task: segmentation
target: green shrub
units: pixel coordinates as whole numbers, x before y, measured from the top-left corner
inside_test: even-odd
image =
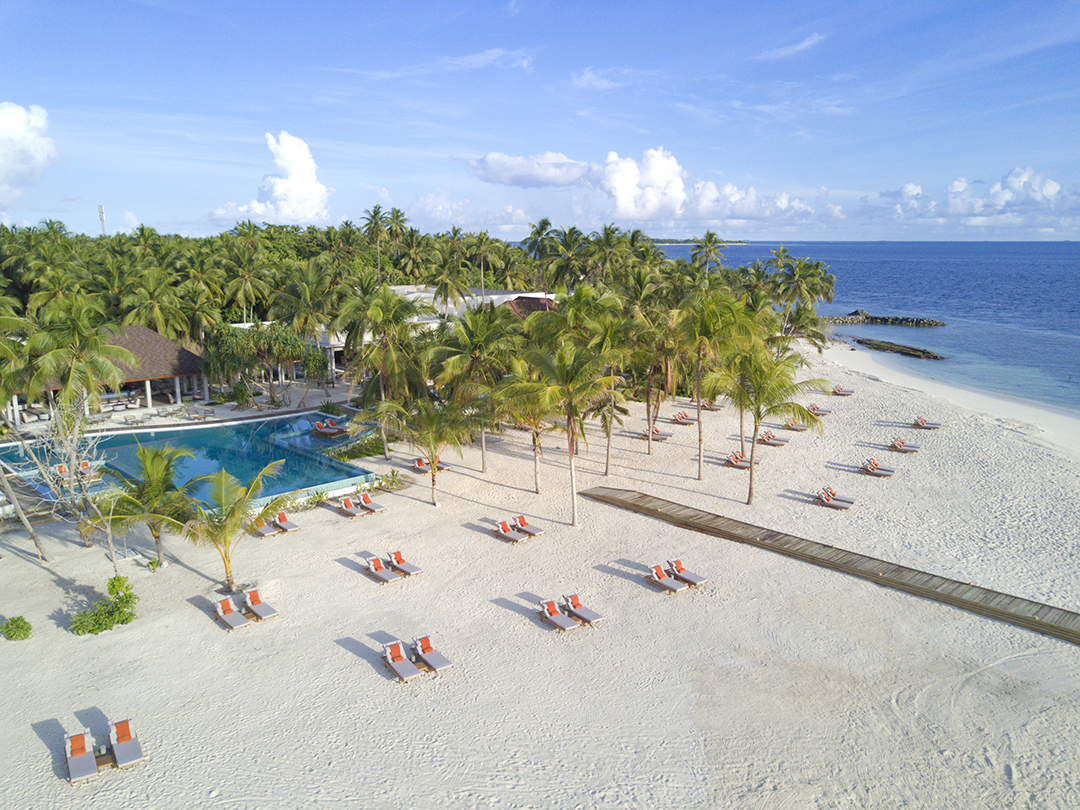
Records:
[[[378,478],[373,484],[374,489],[391,492],[403,489],[408,483],[401,477],[398,470],[391,470]]]
[[[117,624],[128,624],[137,617],[134,608],[139,599],[124,576],[115,576],[108,581],[109,597],[74,616],[71,625],[72,632],[76,635],[95,634],[111,629]]]
[[[155,572],[162,566],[163,562],[159,559],[155,557],[151,559],[147,562],[146,566],[151,572]]]
[[[314,508],[318,506],[327,499],[327,489],[315,488],[301,504],[302,507],[309,508]]]
[[[25,640],[30,637],[32,630],[30,623],[22,616],[16,616],[8,619],[0,625],[0,633],[7,639],[11,641]]]
[[[344,411],[342,407],[328,399],[322,402],[319,406],[319,411],[329,416],[339,416],[343,415]]]

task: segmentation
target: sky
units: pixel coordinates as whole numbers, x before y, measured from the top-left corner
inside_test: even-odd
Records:
[[[729,240],[1059,240],[1080,238],[1080,5],[1074,0],[935,2],[840,0],[833,2],[557,2],[299,3],[185,0],[114,0],[108,3],[5,0],[0,7],[0,222],[12,227],[59,219],[73,232],[100,234],[99,205],[109,234],[146,224],[162,232],[196,236],[222,233],[241,220],[319,226],[361,222],[372,206],[399,207],[421,232],[484,231],[504,239],[522,239],[541,218],[589,233],[611,223],[658,237],[698,237],[708,229]]]

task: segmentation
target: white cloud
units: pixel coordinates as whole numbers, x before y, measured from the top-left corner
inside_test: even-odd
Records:
[[[755,58],[762,60],[780,59],[811,48],[823,41],[825,37],[815,32],[799,43],[770,50],[759,55]]]
[[[580,73],[572,74],[572,82],[573,86],[580,89],[593,90],[608,90],[620,87],[620,83],[608,78],[611,72],[610,70],[598,71],[594,71],[592,67],[587,67]]]
[[[484,182],[521,187],[563,186],[576,185],[595,177],[601,168],[596,164],[571,159],[561,153],[550,152],[524,157],[516,157],[497,152],[491,152],[480,159],[466,162],[473,174]]]
[[[0,205],[6,205],[21,197],[26,186],[36,182],[40,178],[42,171],[56,159],[57,152],[54,142],[47,136],[48,124],[48,113],[41,107],[32,105],[27,109],[11,102],[0,102]]]
[[[679,218],[688,199],[686,188],[686,173],[672,154],[661,148],[646,150],[640,163],[631,158],[621,158],[614,152],[609,153],[605,162],[600,187],[609,193],[614,200],[616,217],[634,220],[649,220],[664,216]]]
[[[129,233],[133,232],[141,223],[140,219],[131,211],[125,211],[123,217],[124,225]]]
[[[231,202],[215,210],[212,215],[213,219],[229,221],[251,219],[279,224],[329,224],[330,216],[327,206],[328,195],[333,192],[317,180],[317,166],[306,143],[301,139],[282,131],[277,140],[269,132],[264,136],[280,173],[264,176],[257,199],[245,205],[237,205]]]

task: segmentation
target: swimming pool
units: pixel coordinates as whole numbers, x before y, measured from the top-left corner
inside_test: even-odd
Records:
[[[278,459],[285,461],[277,477],[265,479],[261,503],[283,493],[293,493],[300,498],[318,489],[331,494],[352,489],[375,480],[377,476],[368,470],[324,456],[322,450],[347,440],[330,440],[312,436],[310,432],[315,420],[326,418],[321,414],[314,412],[306,414],[194,427],[161,429],[151,428],[105,436],[97,442],[97,455],[106,465],[130,478],[141,478],[141,466],[137,457],[137,447],[159,447],[166,444],[191,450],[195,457],[181,459],[177,466],[177,484],[182,485],[193,478],[226,470],[245,485],[267,464]],[[17,469],[22,466],[18,447],[0,449],[0,459]],[[204,501],[208,494],[207,487],[201,487],[193,494]]]

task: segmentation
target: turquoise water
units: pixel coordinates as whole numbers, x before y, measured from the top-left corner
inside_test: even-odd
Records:
[[[106,467],[116,470],[131,478],[141,478],[141,468],[137,456],[137,447],[159,447],[166,444],[190,449],[195,457],[182,459],[178,466],[177,484],[182,485],[194,478],[224,469],[245,484],[272,461],[281,460],[285,462],[277,477],[264,479],[263,498],[300,490],[340,488],[373,480],[375,476],[371,471],[324,456],[321,450],[346,440],[329,440],[310,436],[310,429],[316,419],[326,418],[314,413],[305,415],[200,427],[172,429],[150,429],[106,436],[97,443],[97,455],[105,461]],[[20,461],[18,448],[0,449],[0,460],[18,465]],[[208,494],[206,486],[195,489],[195,496],[205,500]]]
[[[893,326],[833,326],[837,337],[869,337],[928,349],[948,358],[944,361],[929,361],[890,355],[880,355],[905,370],[945,382],[1073,410],[1080,409],[1080,297],[1076,292],[1080,277],[1080,242],[783,242],[792,256],[824,261],[836,279],[834,302],[818,306],[820,314],[841,315],[861,308],[875,315],[918,316],[945,321],[946,327],[920,328]],[[726,247],[724,265],[734,267],[772,258],[777,242],[755,243]],[[689,258],[691,246],[663,245],[668,258]]]

